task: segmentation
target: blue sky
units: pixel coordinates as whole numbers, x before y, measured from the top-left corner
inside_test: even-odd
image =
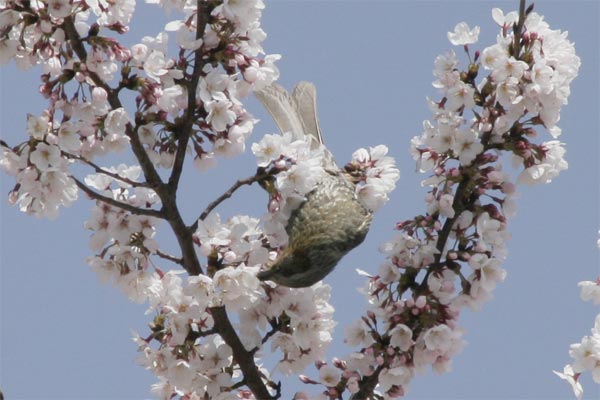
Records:
[[[461,319],[469,345],[454,361],[453,372],[440,376],[429,373],[417,377],[411,385],[408,399],[571,399],[570,387],[551,373],[569,361],[568,346],[588,333],[600,308],[580,301],[577,282],[598,277],[599,175],[600,5],[596,1],[537,1],[536,8],[555,29],[567,30],[583,63],[560,121],[570,168],[548,186],[520,187],[519,213],[508,225],[513,238],[508,242],[507,280],[495,290],[495,298],[478,313],[464,312]],[[437,96],[431,85],[434,58],[451,47],[445,36],[461,20],[482,27],[478,49],[494,43],[497,28],[490,16],[493,6],[509,11],[518,8],[516,1],[295,1],[267,2],[262,25],[269,36],[263,45],[268,53],[282,53],[280,83],[289,88],[299,80],[314,81],[318,89],[319,114],[325,141],[339,163],[344,163],[358,147],[387,143],[401,170],[401,179],[387,206],[375,217],[369,236],[325,281],[333,286],[332,300],[339,323],[330,355],[342,356],[349,351],[341,341],[343,326],[356,318],[363,302],[356,290],[363,283],[354,271],[355,267],[374,272],[383,258],[376,250],[378,245],[392,236],[394,223],[425,211],[424,190],[408,152],[410,139],[421,132],[422,121],[430,117],[424,96]],[[92,205],[84,196],[54,222],[27,217],[0,199],[0,383],[9,399],[148,399],[153,376],[135,364],[136,351],[129,331],[145,332],[150,316],[144,316],[145,307],[132,304],[115,288],[101,284],[83,260],[92,253],[87,246],[89,235],[82,227]],[[37,92],[39,72],[18,73],[12,65],[0,69],[0,137],[13,144],[24,139],[26,113],[39,114],[45,104]],[[252,175],[253,158],[247,155],[235,160],[220,160],[220,169],[204,176],[191,169],[185,173],[180,202],[188,222],[237,179]],[[242,213],[262,214],[265,206],[264,195],[257,186],[241,190],[218,210],[224,216]],[[156,35],[160,19],[154,7],[138,4],[141,14],[134,18],[132,32],[125,43],[133,44],[145,35]],[[254,99],[248,99],[247,106],[262,122],[256,127],[251,142],[277,129]],[[588,376],[583,379],[586,398],[598,398],[600,392]],[[0,192],[5,196],[15,183],[0,174]],[[292,378],[283,382],[289,386],[283,397],[288,399],[299,384]],[[173,241],[164,225],[159,236],[172,245]]]

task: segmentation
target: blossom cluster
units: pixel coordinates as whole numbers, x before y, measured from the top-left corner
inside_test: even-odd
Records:
[[[247,349],[260,349],[270,337],[272,351],[280,350],[283,356],[276,369],[285,374],[301,371],[307,365],[323,357],[327,346],[332,340],[331,334],[335,324],[333,320],[333,308],[328,302],[330,294],[330,286],[320,283],[306,289],[292,289],[269,283],[261,283],[256,277],[257,271],[276,257],[276,251],[270,251],[264,246],[265,240],[269,235],[262,231],[262,225],[258,219],[245,216],[236,216],[223,223],[217,213],[199,222],[195,237],[196,242],[209,262],[209,276],[214,271],[211,282],[214,297],[212,301],[213,306],[226,306],[227,310],[238,313],[240,338]]]
[[[344,168],[353,178],[356,182],[356,193],[359,200],[370,210],[376,211],[389,200],[388,194],[395,189],[395,185],[400,176],[400,171],[396,168],[394,158],[387,156],[388,148],[384,145],[378,145],[367,149],[363,148],[359,149],[353,153],[351,161]]]
[[[114,174],[114,178],[103,173],[86,176],[85,183],[99,193],[118,202],[115,206],[98,199],[88,220],[84,223],[84,227],[92,232],[90,239],[90,247],[97,255],[88,258],[87,262],[98,275],[102,282],[111,282],[118,286],[130,300],[140,303],[145,302],[144,288],[151,285],[154,278],[150,257],[158,252],[158,244],[155,239],[156,227],[160,220],[151,216],[140,214],[134,214],[118,206],[122,204],[126,204],[141,210],[150,209],[155,205],[161,204],[155,190],[138,185],[138,180],[142,169],[138,166],[127,166],[122,164],[115,168],[105,170]]]
[[[151,281],[140,290],[156,314],[148,337],[135,336],[134,341],[138,344],[139,362],[159,378],[159,382],[151,389],[160,399],[171,399],[175,394],[187,398],[199,398],[234,399],[239,398],[235,385],[243,379],[240,370],[233,357],[232,349],[216,334],[212,312],[215,308],[225,306],[228,312],[238,312],[239,320],[236,326],[246,351],[253,352],[257,363],[262,356],[266,342],[271,341],[270,351],[282,353],[276,368],[282,373],[288,374],[300,371],[306,366],[323,357],[328,344],[332,339],[332,331],[335,324],[332,319],[333,309],[329,303],[330,287],[321,283],[309,288],[297,289],[270,286],[259,282],[255,275],[258,268],[241,264],[236,267],[227,267],[220,270],[211,278],[205,275],[193,276],[183,279],[178,275],[184,271],[157,272],[152,274]],[[269,371],[261,368],[260,372],[265,383],[271,383]]]
[[[259,282],[255,273],[274,256],[263,245],[264,236],[258,219],[246,216],[236,216],[223,223],[216,213],[199,222],[193,238],[210,267],[207,275],[182,277],[183,270],[162,271],[153,260],[156,255],[163,257],[154,238],[158,220],[145,215],[136,215],[98,200],[90,218],[84,225],[93,232],[89,246],[98,253],[87,261],[103,281],[113,281],[132,301],[149,304],[148,313],[154,313],[150,336],[134,338],[140,353],[139,362],[158,377],[159,382],[152,387],[152,392],[161,399],[170,399],[175,395],[193,398],[235,399],[238,395],[234,385],[242,380],[239,367],[234,360],[232,350],[215,331],[212,309],[224,306],[228,312],[238,314],[238,321],[235,325],[246,351],[255,353],[256,362],[263,356],[263,347],[270,341],[271,351],[282,353],[276,369],[285,374],[297,372],[324,356],[325,350],[332,339],[333,321],[333,308],[329,303],[330,287],[321,283],[305,289],[292,289]],[[122,165],[110,171],[118,177],[110,178],[103,174],[87,176],[86,183],[101,193],[120,202],[149,209],[160,201],[151,189],[135,185],[141,169]],[[269,371],[260,369],[265,383],[270,381]]]
[[[261,44],[266,35],[260,26],[261,11],[265,7],[261,0],[202,4],[207,10],[196,10],[196,2],[175,1],[162,3],[165,7],[183,13],[182,19],[170,21],[156,37],[145,36],[139,43],[127,48],[104,32],[126,33],[136,2],[128,0],[111,2],[51,0],[26,3],[4,2],[0,11],[0,64],[14,60],[22,70],[39,64],[43,71],[40,92],[50,103],[41,116],[29,116],[27,122],[28,141],[16,147],[1,146],[0,161],[2,169],[15,177],[17,184],[10,196],[12,203],[18,203],[21,210],[42,217],[55,217],[60,206],[67,206],[77,198],[77,189],[67,170],[72,161],[90,164],[96,158],[131,146],[157,167],[172,168],[179,144],[179,132],[184,131],[186,151],[195,154],[195,165],[202,170],[215,165],[216,155],[233,156],[241,153],[256,121],[240,102],[240,98],[273,82],[279,73],[274,63],[280,56],[264,54]],[[137,112],[133,117],[122,105],[118,96],[124,90],[135,91]],[[173,36],[181,51],[178,58],[168,57],[169,36]],[[177,122],[184,113],[192,123],[181,127]]]
[[[260,25],[263,0],[232,1],[148,0],[183,17],[167,23],[163,31],[127,48],[106,33],[126,34],[136,4],[131,0],[42,0],[31,2],[5,1],[0,7],[0,64],[14,60],[22,70],[38,65],[43,69],[41,92],[50,104],[40,116],[27,116],[27,141],[12,148],[0,140],[0,168],[17,180],[8,198],[23,211],[41,217],[55,217],[60,207],[76,201],[78,186],[97,202],[84,226],[92,232],[90,246],[95,255],[87,260],[102,280],[114,282],[133,302],[147,302],[154,316],[148,337],[135,336],[142,364],[160,379],[152,390],[160,398],[250,399],[252,395],[238,388],[248,383],[232,346],[219,334],[214,317],[220,308],[238,314],[234,324],[245,351],[252,355],[263,384],[275,391],[278,386],[259,362],[267,346],[282,355],[275,369],[284,374],[298,373],[313,362],[319,370],[319,380],[302,377],[305,383],[319,383],[327,389],[317,397],[336,399],[346,390],[354,394],[376,384],[384,399],[404,396],[414,376],[431,366],[438,373],[446,372],[465,344],[458,318],[463,307],[479,309],[507,274],[501,266],[506,256],[507,221],[515,212],[515,183],[548,183],[568,166],[557,122],[581,63],[565,33],[551,29],[541,16],[530,10],[524,15],[493,10],[493,18],[501,28],[495,44],[471,55],[469,47],[477,42],[479,31],[461,23],[447,36],[453,45],[464,47],[469,58],[469,67],[461,71],[457,54],[453,50],[435,59],[433,86],[442,93],[440,102],[429,100],[432,118],[424,123],[423,133],[412,140],[411,152],[421,172],[428,173],[427,213],[397,224],[398,234],[380,247],[386,259],[369,279],[364,290],[370,310],[344,331],[347,344],[361,349],[331,363],[322,362],[335,325],[328,284],[318,283],[309,288],[292,289],[257,280],[256,276],[288,243],[286,221],[326,174],[344,174],[355,183],[357,197],[369,210],[378,210],[388,199],[400,174],[384,145],[357,150],[343,169],[331,164],[332,154],[323,146],[290,135],[266,135],[251,147],[259,167],[256,177],[269,194],[268,212],[260,218],[237,215],[225,221],[210,211],[186,232],[205,259],[206,275],[181,277],[183,270],[162,271],[154,261],[162,258],[185,266],[183,259],[163,253],[154,239],[159,220],[171,218],[162,210],[170,206],[165,187],[177,181],[186,154],[193,154],[195,167],[203,171],[215,165],[218,156],[233,157],[242,153],[256,122],[240,99],[278,79],[277,55],[265,55],[261,45],[266,36]],[[598,376],[598,319],[592,335],[570,349],[575,362],[561,375],[577,389],[579,374],[588,369]],[[101,156],[131,148],[141,166],[102,167],[97,164]],[[500,164],[503,150],[522,171],[515,180]],[[96,171],[81,182],[68,169],[77,162]],[[128,112],[120,101],[124,91],[134,91],[136,112]],[[155,167],[173,169],[168,185],[162,183]],[[538,125],[550,132],[552,140],[536,143]],[[597,297],[597,286],[585,284],[585,297]],[[169,57],[169,38],[176,43],[178,57]]]
[[[198,2],[184,0],[148,1],[180,15],[155,36],[146,36],[131,46],[123,46],[116,36],[126,33],[135,8],[135,1],[45,0],[33,2],[2,2],[0,13],[0,64],[13,60],[21,70],[39,66],[43,72],[40,92],[48,101],[48,108],[38,116],[27,116],[27,140],[13,148],[0,140],[0,168],[17,180],[9,199],[23,211],[42,217],[56,217],[60,208],[76,201],[79,188],[96,202],[84,227],[92,232],[89,245],[94,254],[86,260],[102,281],[113,282],[132,301],[149,304],[149,312],[155,314],[149,337],[135,336],[143,364],[160,378],[153,390],[160,398],[238,398],[237,389],[243,380],[234,352],[214,328],[213,311],[221,307],[239,316],[235,324],[246,351],[254,353],[257,364],[267,343],[282,356],[276,369],[285,374],[296,373],[325,356],[334,325],[329,286],[319,283],[306,289],[291,289],[258,281],[256,273],[276,257],[276,253],[287,244],[286,220],[326,173],[323,159],[331,156],[323,146],[313,149],[307,140],[294,140],[288,135],[268,135],[253,147],[260,168],[271,178],[269,210],[261,219],[239,215],[222,222],[218,214],[210,214],[198,222],[192,239],[206,260],[207,275],[181,277],[183,270],[161,271],[157,259],[183,264],[182,259],[162,252],[156,241],[156,227],[165,216],[165,192],[155,167],[177,170],[186,154],[193,154],[195,166],[203,171],[215,164],[216,157],[241,155],[256,121],[241,103],[242,98],[278,79],[277,55],[265,55],[261,45],[266,36],[260,25],[263,0]],[[360,150],[353,156],[354,172],[361,180],[356,193],[373,210],[384,204],[399,175],[384,145],[368,150]],[[104,167],[99,159],[131,148],[140,166]],[[81,180],[71,171],[75,163],[93,169],[95,173]],[[135,93],[135,108],[122,103],[126,90]],[[259,368],[266,386],[275,387],[266,370]],[[179,50],[177,58],[168,55],[175,45]]]
[[[29,116],[28,129],[32,139],[15,148],[10,148],[0,144],[0,169],[15,178],[16,183],[9,195],[9,203],[18,204],[20,211],[39,217],[54,218],[58,216],[60,206],[68,206],[77,199],[77,188],[68,171],[69,161],[61,156],[61,147],[57,136],[48,132],[48,119]]]
[[[567,167],[564,145],[555,139],[561,132],[557,124],[561,106],[566,104],[571,82],[577,74],[580,62],[565,33],[551,29],[541,16],[530,10],[521,15],[494,9],[492,15],[500,30],[495,44],[471,55],[470,47],[478,41],[479,27],[471,29],[463,22],[447,35],[451,43],[464,49],[469,61],[468,67],[461,71],[458,56],[453,50],[435,59],[433,86],[443,95],[441,101],[428,100],[433,119],[424,122],[422,135],[412,138],[411,152],[419,170],[431,174],[421,183],[429,189],[426,195],[427,213],[397,224],[398,234],[379,248],[387,258],[374,276],[359,271],[369,279],[364,292],[370,305],[367,313],[344,331],[347,344],[361,349],[320,370],[320,382],[327,388],[318,396],[323,399],[335,399],[345,390],[356,393],[375,383],[382,398],[397,398],[405,394],[413,377],[431,366],[436,373],[450,371],[452,359],[464,347],[463,332],[458,323],[458,318],[464,306],[476,310],[492,297],[495,286],[505,279],[506,272],[501,266],[507,255],[506,243],[510,236],[507,230],[507,221],[516,212],[515,199],[517,183],[548,183]],[[516,180],[501,166],[505,151],[512,157],[513,165],[522,169]],[[543,126],[554,140],[537,143],[536,126]]]
[[[591,335],[583,337],[579,343],[571,344],[569,354],[573,361],[571,364],[564,365],[563,372],[554,371],[555,374],[570,384],[577,399],[581,399],[583,395],[583,388],[580,379],[581,374],[587,371],[591,371],[594,382],[600,384],[600,314],[596,316],[594,327],[591,330]],[[581,290],[580,294],[583,301],[591,301],[596,305],[600,305],[600,277],[595,282],[589,281],[583,281],[579,283]]]
[[[152,390],[163,399],[175,394],[182,396],[209,396],[213,398],[230,398],[233,384],[240,379],[240,373],[231,356],[231,349],[214,334],[211,308],[225,306],[228,312],[237,312],[239,320],[236,326],[245,349],[254,352],[257,362],[268,342],[272,352],[280,352],[282,356],[275,369],[285,375],[301,372],[309,365],[324,358],[335,324],[333,320],[333,307],[328,303],[330,287],[321,283],[302,289],[292,289],[269,283],[260,283],[255,274],[276,257],[277,250],[288,242],[284,224],[292,210],[300,204],[325,172],[323,166],[324,147],[311,148],[311,142],[304,140],[294,140],[290,134],[278,135],[266,135],[252,146],[259,167],[270,174],[272,181],[266,185],[271,195],[268,211],[261,219],[244,216],[235,216],[223,222],[218,213],[212,213],[199,221],[193,239],[207,261],[209,275],[180,279],[174,271],[152,273],[153,281],[139,292],[151,303],[151,310],[158,312],[151,329],[153,333],[147,338],[135,337],[141,353],[140,362],[160,378]],[[363,156],[354,158],[364,164],[355,170],[367,176],[389,182],[396,174],[390,173],[393,163],[383,146],[375,149],[357,151]],[[204,360],[207,356],[220,361],[208,366]],[[260,370],[266,382],[270,379],[267,371]],[[159,343],[159,348],[152,347],[153,339]],[[378,172],[369,173],[370,168]]]
[[[149,133],[152,140],[146,144],[150,157],[156,164],[167,168],[172,166],[177,147],[171,139],[174,132],[168,132],[169,117],[174,117],[190,107],[198,107],[188,150],[195,154],[194,165],[203,172],[216,164],[216,156],[234,157],[245,151],[245,143],[252,131],[256,121],[244,107],[240,100],[253,90],[260,90],[278,78],[279,72],[274,63],[279,59],[280,55],[265,55],[261,44],[266,35],[260,26],[260,19],[264,3],[260,0],[239,2],[224,1],[210,10],[204,27],[198,25],[200,19],[196,20],[196,3],[187,1],[155,1],[166,9],[175,9],[184,13],[184,17],[168,23],[165,27],[166,32],[162,32],[154,38],[146,37],[132,48],[131,70],[138,70],[146,75],[144,82],[137,85],[141,88],[138,103],[146,110],[146,120],[160,131],[159,135]],[[177,59],[168,58],[168,32],[174,32],[176,43],[187,54]],[[193,56],[197,61],[193,68],[201,66],[200,77],[195,89],[185,84],[193,73],[192,67],[187,60]],[[203,29],[203,36],[198,38],[195,31]],[[192,98],[196,101],[194,105],[187,103]],[[189,90],[195,90],[191,98]]]

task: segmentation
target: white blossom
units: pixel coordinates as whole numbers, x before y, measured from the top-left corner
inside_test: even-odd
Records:
[[[319,379],[321,383],[325,386],[331,387],[335,387],[339,382],[341,378],[341,374],[339,369],[329,365],[323,365],[319,370]]]
[[[455,26],[454,32],[448,32],[447,36],[449,41],[454,45],[466,45],[475,43],[478,41],[478,37],[480,30],[479,26],[475,26],[472,30],[465,22],[461,22]]]
[[[578,285],[581,289],[580,297],[584,301],[592,301],[596,305],[600,305],[600,281],[593,282],[589,281],[583,281],[578,283]]]

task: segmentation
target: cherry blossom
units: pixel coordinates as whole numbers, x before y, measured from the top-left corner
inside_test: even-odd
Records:
[[[561,106],[566,105],[581,63],[566,33],[554,29],[538,13],[492,11],[492,19],[501,27],[494,43],[471,54],[469,47],[477,44],[480,30],[461,21],[447,39],[467,53],[468,65],[463,67],[454,49],[434,59],[434,85],[441,98],[427,102],[432,117],[423,122],[423,131],[411,140],[411,154],[420,172],[425,173],[426,210],[415,218],[397,222],[395,235],[379,247],[383,258],[373,269],[377,274],[362,273],[367,310],[344,330],[345,343],[354,349],[344,358],[324,362],[336,323],[330,300],[332,287],[321,282],[297,290],[258,280],[255,274],[274,260],[288,245],[287,220],[327,174],[342,174],[356,185],[356,196],[370,211],[378,211],[388,200],[401,174],[385,144],[357,149],[343,167],[336,167],[327,148],[289,134],[259,136],[250,147],[259,170],[253,176],[239,180],[187,225],[175,201],[179,180],[188,156],[198,170],[208,174],[219,158],[243,155],[257,122],[242,102],[245,97],[279,79],[278,54],[266,54],[262,46],[266,36],[260,24],[263,0],[200,2],[173,0],[148,0],[177,16],[158,31],[122,46],[120,35],[127,34],[137,2],[130,0],[48,1],[4,4],[0,22],[0,61],[25,69],[38,66],[42,74],[40,93],[49,103],[40,115],[27,115],[23,142],[12,147],[0,141],[0,169],[16,179],[8,201],[26,213],[51,219],[77,199],[80,190],[94,202],[84,227],[90,232],[88,264],[101,281],[116,285],[130,301],[147,304],[151,322],[145,335],[133,334],[141,365],[157,377],[151,393],[163,399],[244,399],[281,396],[280,387],[270,373],[298,374],[314,363],[319,377],[302,376],[302,382],[325,387],[315,398],[340,399],[344,392],[393,398],[405,396],[414,377],[430,368],[438,374],[451,370],[452,360],[466,345],[459,318],[464,307],[476,310],[493,297],[494,288],[505,279],[509,219],[516,211],[516,184],[549,183],[568,167],[565,145],[558,141]],[[569,348],[573,362],[556,374],[571,384],[577,397],[583,392],[578,377],[587,370],[600,383],[600,316],[590,334]],[[214,209],[241,186],[256,183],[264,187],[266,212],[261,216],[234,215],[223,219]],[[170,254],[156,241],[158,228],[172,229],[178,241],[180,254]],[[103,165],[116,151],[132,150],[136,165]],[[598,282],[581,282],[583,299],[599,303]],[[502,168],[503,154],[510,155],[519,178]],[[263,367],[263,355],[274,352],[274,365]],[[545,130],[553,140],[537,140]],[[300,391],[296,399],[310,397]]]
[[[481,28],[477,26],[472,29],[463,21],[455,26],[454,32],[449,32],[447,36],[449,41],[454,45],[466,45],[476,43],[478,40],[478,36]]]

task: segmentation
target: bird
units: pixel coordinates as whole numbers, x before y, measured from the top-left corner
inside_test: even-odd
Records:
[[[363,242],[369,230],[372,218],[372,211],[361,203],[356,193],[356,183],[351,173],[338,167],[330,151],[325,147],[323,161],[324,175],[296,209],[292,211],[285,228],[289,238],[288,244],[264,270],[258,272],[257,277],[262,281],[272,281],[282,286],[294,288],[310,287],[327,276],[346,254]],[[310,140],[312,149],[324,145],[323,139],[317,116],[315,84],[308,82],[298,82],[290,95],[284,87],[274,83],[256,92],[255,95],[272,117],[282,134],[290,131],[294,140]]]

